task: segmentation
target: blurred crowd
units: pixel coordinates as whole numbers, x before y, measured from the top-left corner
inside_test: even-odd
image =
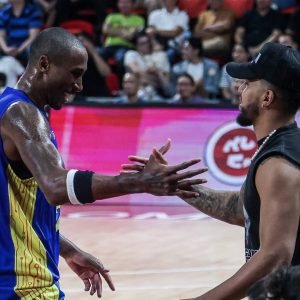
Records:
[[[238,89],[241,82],[230,77],[226,72],[226,63],[233,61],[242,63],[253,60],[265,42],[277,42],[296,48],[300,42],[300,1],[290,0],[135,0],[0,0],[0,90],[7,86],[13,87],[23,72],[27,62],[30,45],[41,30],[54,26],[59,26],[78,36],[87,49],[89,56],[88,69],[83,80],[83,90],[74,101],[98,100],[96,102],[123,104],[165,103],[169,105],[178,104],[238,104]]]

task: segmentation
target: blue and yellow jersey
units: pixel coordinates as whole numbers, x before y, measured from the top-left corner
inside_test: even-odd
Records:
[[[56,207],[49,204],[33,177],[23,179],[18,176],[4,152],[2,139],[0,136],[0,159],[1,163],[0,172],[0,281],[0,299],[8,299],[12,300],[23,299],[59,300],[64,299],[64,294],[60,291],[59,282],[58,260],[59,258],[59,234],[58,225],[60,213],[59,207]],[[23,91],[7,88],[0,97],[0,121],[7,109],[12,103],[23,101],[35,105]],[[51,129],[51,140],[56,145],[54,134]],[[41,111],[42,114],[46,117],[45,113]]]

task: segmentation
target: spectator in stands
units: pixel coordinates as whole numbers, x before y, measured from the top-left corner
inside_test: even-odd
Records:
[[[55,25],[59,27],[61,23],[72,20],[82,20],[90,22],[94,27],[95,25],[96,35],[100,30],[102,34],[102,26],[107,14],[117,10],[117,0],[57,0],[56,11]],[[97,39],[96,43],[99,44]]]
[[[286,34],[281,34],[278,38],[278,43],[291,47],[295,49],[298,49],[298,45],[294,40],[292,35]]]
[[[136,74],[140,79],[141,86],[143,91],[147,94],[149,93],[149,89],[153,89],[152,93],[156,98],[157,94],[165,97],[169,97],[172,95],[170,85],[170,65],[166,53],[162,49],[157,51],[153,51],[153,42],[157,42],[151,38],[144,32],[142,32],[136,36],[136,50],[130,50],[126,52],[124,59],[124,64],[126,69]],[[147,99],[150,101],[152,99]]]
[[[181,10],[186,11],[189,17],[189,22],[191,31],[193,31],[193,29],[197,21],[198,17],[200,14],[201,13],[207,9],[208,1],[209,0],[178,0],[178,6]]]
[[[0,93],[2,93],[6,87],[7,86],[6,83],[6,75],[4,73],[0,72]]]
[[[179,63],[174,65],[172,69],[173,81],[176,80],[179,75],[186,73],[192,76],[196,84],[196,94],[203,97],[214,98],[218,95],[219,91],[218,86],[220,73],[218,64],[212,60],[207,58],[203,56],[203,52],[201,40],[195,37],[191,37],[184,42],[182,49],[182,55],[183,61]]]
[[[160,9],[162,6],[162,1],[160,0],[136,0],[136,7],[141,8],[147,9],[146,10],[146,14],[149,15],[153,10]]]
[[[242,17],[245,13],[253,9],[254,5],[254,0],[224,0],[224,7],[225,7],[232,10],[234,12],[236,19],[238,19]]]
[[[194,29],[194,35],[202,39],[203,50],[205,55],[209,56],[214,55],[218,55],[230,51],[232,36],[232,31],[234,24],[235,18],[233,12],[229,9],[223,7],[223,0],[208,0],[209,9],[203,12],[199,16],[198,21]]]
[[[276,41],[281,33],[284,29],[284,19],[281,13],[271,8],[272,0],[256,0],[256,7],[244,15],[241,19],[235,33],[235,42],[239,44],[245,44],[248,48],[251,55],[253,56],[258,53],[262,46],[267,42],[272,42]]]
[[[195,95],[196,85],[194,80],[193,77],[186,73],[181,75],[177,78],[176,89],[177,93],[171,101],[168,102],[171,104],[198,104],[202,102],[201,96]]]
[[[106,79],[111,75],[112,71],[110,67],[103,59],[98,53],[95,45],[92,40],[88,35],[82,33],[78,35],[78,37],[86,48],[88,53],[88,65],[87,70],[83,78],[83,90],[79,94],[79,96],[90,97],[107,97],[112,96],[106,84]]]
[[[286,31],[287,33],[292,35],[295,42],[300,45],[300,9],[299,9],[293,13],[290,18]],[[300,2],[299,0],[298,3]]]
[[[274,300],[296,300],[300,299],[300,266],[284,266],[276,269],[269,275],[259,281],[250,288],[248,294],[250,300],[263,300],[267,299]]]
[[[17,82],[17,81],[24,71],[25,70],[23,66],[18,60],[11,56],[4,56],[0,57],[0,69],[1,73],[5,75],[5,87],[7,86],[13,88],[14,88]]]
[[[95,42],[95,37],[96,37],[93,25],[86,21],[71,20],[61,24],[61,27],[65,29],[78,37],[86,48],[88,53],[88,65],[87,70],[83,77],[83,88],[81,92],[76,95],[76,100],[85,100],[84,97],[107,97],[112,96],[112,92],[110,91],[107,83],[113,73],[110,67],[103,59],[98,53]]]
[[[155,10],[151,12],[148,18],[148,24],[147,33],[152,36],[158,36],[159,38],[164,40],[166,47],[168,56],[171,63],[173,63],[176,57],[177,51],[181,47],[184,40],[184,35],[189,29],[189,19],[187,13],[178,9],[177,4],[177,0],[162,0],[163,8]]]
[[[44,27],[50,27],[54,25],[56,16],[56,6],[57,0],[36,0],[36,1],[40,6],[43,12],[44,16]]]
[[[134,47],[132,41],[135,36],[137,32],[141,31],[145,25],[144,19],[140,16],[132,13],[134,1],[132,0],[118,0],[119,13],[113,13],[108,15],[104,22],[103,29],[103,33],[105,36],[104,48],[103,46],[100,50],[101,56],[105,59],[114,58],[119,66],[123,66],[123,59],[126,51]]]
[[[273,0],[272,2],[272,6],[280,11],[285,14],[290,14],[296,11],[299,6],[299,1],[297,0]]]
[[[131,72],[128,72],[124,74],[123,79],[123,83],[122,81],[123,88],[122,92],[123,94],[116,102],[116,103],[121,104],[140,104],[144,102],[144,100],[138,93],[140,88],[140,84],[139,77],[135,74]]]
[[[0,13],[0,47],[2,52],[6,55],[13,56],[20,60],[22,63],[26,64],[28,56],[28,49],[31,44],[38,34],[42,25],[42,16],[41,11],[36,3],[28,0],[10,0],[10,3],[1,8]]]
[[[226,100],[226,101],[230,101],[233,104],[237,104],[239,101],[239,94],[238,89],[241,84],[243,81],[236,79],[232,78],[227,72],[226,69],[226,65],[224,65],[221,72],[221,76],[219,86],[221,90],[222,98]],[[246,49],[245,45],[239,44],[235,44],[232,50],[232,54],[231,54],[233,62],[241,63],[245,63],[250,60],[250,55],[247,48]]]

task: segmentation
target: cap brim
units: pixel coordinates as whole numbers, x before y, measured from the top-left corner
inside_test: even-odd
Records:
[[[229,75],[234,78],[241,79],[247,79],[249,80],[260,79],[258,75],[254,72],[251,66],[251,63],[239,63],[231,62],[226,65],[226,70]]]

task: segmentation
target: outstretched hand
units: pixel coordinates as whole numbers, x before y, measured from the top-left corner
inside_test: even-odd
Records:
[[[168,166],[167,160],[162,156],[170,150],[171,142],[169,139],[159,150],[153,148],[153,151],[149,158],[147,158],[136,156],[129,156],[129,160],[135,163],[133,164],[122,164],[122,172],[136,172],[140,173],[143,179],[142,182],[145,182],[145,192],[157,195],[175,195],[186,198],[193,197],[197,197],[198,193],[192,190],[192,185],[201,184],[208,181],[205,179],[188,179],[190,178],[203,173],[207,171],[207,168],[200,168],[179,173],[176,172],[184,170],[200,162],[200,159],[195,159],[173,166]]]
[[[65,259],[70,268],[80,277],[84,284],[85,290],[90,292],[90,295],[94,295],[97,291],[97,296],[100,298],[102,295],[102,281],[101,277],[102,275],[112,291],[116,290],[109,274],[109,270],[105,268],[99,260],[93,256],[79,249],[71,255]]]

